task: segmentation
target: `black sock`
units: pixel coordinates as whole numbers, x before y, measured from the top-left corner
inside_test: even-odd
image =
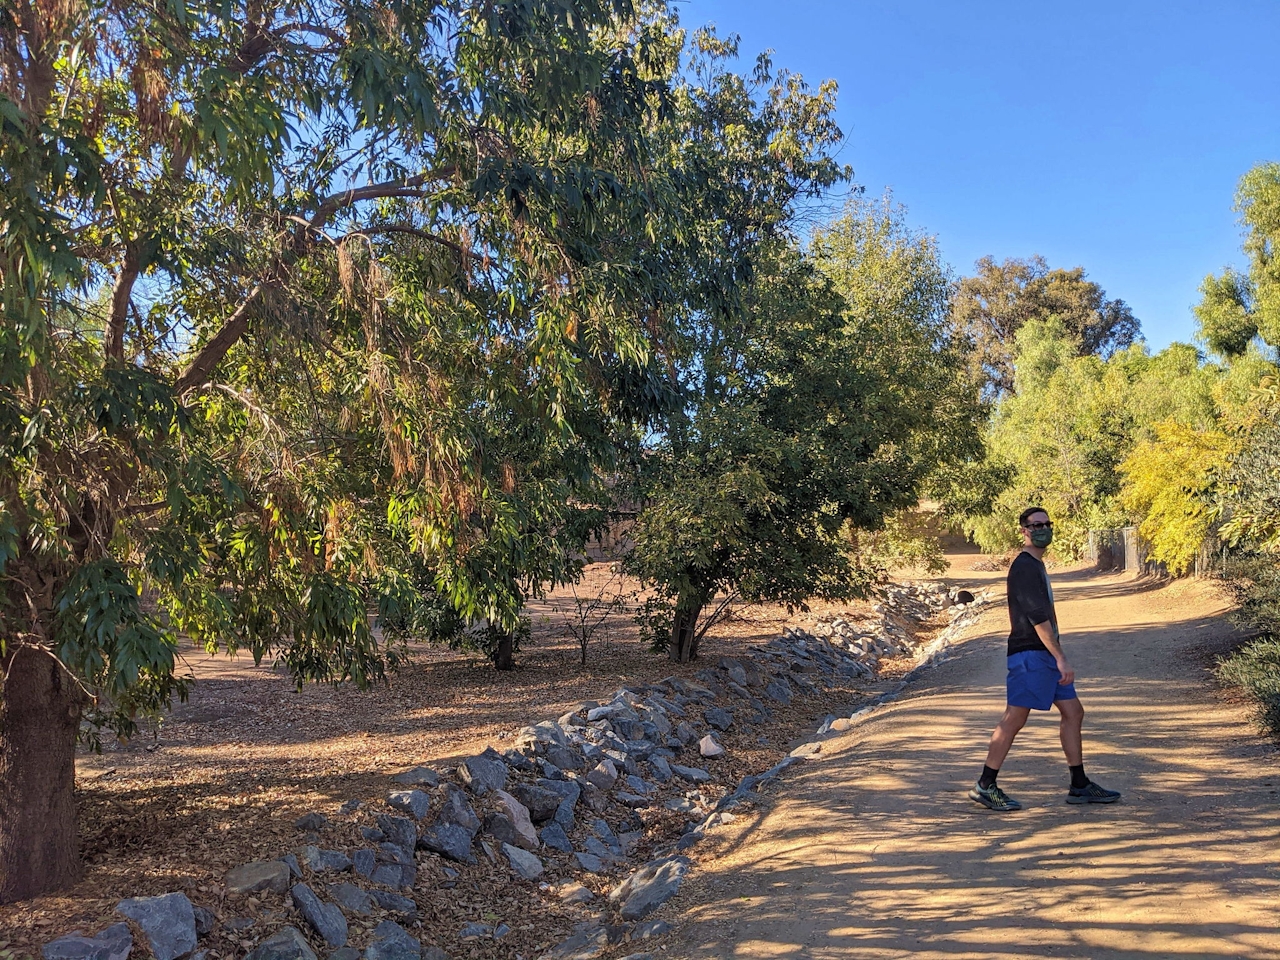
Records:
[[[1081,789],[1089,785],[1090,781],[1084,772],[1084,764],[1069,766],[1071,777],[1071,788],[1076,789]]]
[[[995,783],[998,775],[998,769],[993,769],[984,765],[982,774],[979,780],[979,785],[984,788],[988,788]]]

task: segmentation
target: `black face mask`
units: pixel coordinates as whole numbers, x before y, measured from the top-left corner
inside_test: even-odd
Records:
[[[1038,548],[1047,548],[1051,543],[1053,539],[1053,532],[1051,528],[1044,528],[1040,529],[1031,530],[1029,535],[1032,545]]]

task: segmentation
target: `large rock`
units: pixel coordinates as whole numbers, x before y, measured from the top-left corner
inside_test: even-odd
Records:
[[[685,766],[677,764],[670,764],[671,771],[678,777],[692,783],[703,783],[708,782],[711,778],[710,773],[704,769]]]
[[[224,882],[227,892],[235,894],[246,894],[266,890],[281,894],[288,889],[290,878],[290,868],[283,862],[278,860],[266,862],[251,862],[235,868],[227,873]]]
[[[87,937],[74,933],[44,944],[41,951],[44,960],[126,960],[133,947],[132,933],[127,923],[118,923],[107,927],[93,937]]]
[[[330,886],[329,894],[333,899],[346,913],[358,916],[368,916],[373,910],[373,901],[369,893],[363,889],[351,883],[344,882]]]
[[[494,792],[502,811],[514,826],[519,836],[518,845],[528,850],[536,850],[538,846],[537,832],[533,825],[528,808],[514,796],[501,789]]]
[[[368,893],[372,898],[382,909],[399,913],[409,919],[417,919],[417,905],[413,900],[398,894],[389,891],[373,890]]]
[[[310,812],[298,818],[295,822],[295,828],[304,831],[317,832],[327,827],[329,821],[324,815],[317,812]]]
[[[705,758],[716,758],[725,755],[725,748],[717,742],[712,734],[708,734],[703,737],[699,743],[699,752]]]
[[[475,795],[482,796],[493,790],[501,790],[505,788],[508,774],[508,766],[496,753],[492,756],[482,755],[465,760],[458,768],[459,777]]]
[[[570,841],[565,831],[558,822],[553,821],[540,831],[539,838],[544,846],[566,853],[571,853],[573,849]]]
[[[446,784],[443,791],[444,801],[442,808],[437,818],[438,822],[454,824],[473,834],[480,830],[480,821],[467,799],[464,791],[453,784]]]
[[[416,879],[417,869],[413,851],[392,843],[384,843],[379,845],[376,864],[370,875],[371,881],[394,887],[412,887]]]
[[[542,861],[535,855],[508,843],[504,843],[502,848],[513,870],[522,878],[530,880],[536,879],[542,875],[544,867]]]
[[[438,823],[424,830],[418,843],[420,847],[440,854],[456,862],[474,863],[475,859],[471,849],[474,834],[454,824]]]
[[[553,818],[562,798],[559,793],[540,786],[527,784],[516,784],[511,792],[528,810],[530,818],[536,823],[542,823]]]
[[[364,954],[365,960],[422,960],[422,946],[420,941],[399,925],[392,921],[386,920],[379,923],[374,929],[372,939]]]
[[[766,696],[775,701],[784,705],[790,704],[792,697],[792,693],[790,685],[784,681],[775,679],[767,684],[764,691]]]
[[[291,926],[282,928],[263,941],[245,957],[245,960],[317,960],[316,955],[300,932]]]
[[[716,707],[712,707],[705,710],[704,717],[708,725],[722,731],[727,730],[733,725],[734,719],[733,714],[722,708]]]
[[[552,744],[546,748],[545,759],[559,769],[563,771],[572,771],[581,769],[583,762],[580,756],[570,748]]]
[[[688,857],[676,856],[651,862],[638,870],[621,883],[610,893],[609,898],[620,906],[620,914],[624,920],[638,920],[652,912],[676,894],[691,865]]]
[[[538,960],[597,960],[610,946],[608,931],[603,925],[591,924],[579,930],[565,940],[540,955]]]
[[[116,905],[116,911],[136,923],[143,931],[148,940],[148,945],[155,960],[173,960],[194,950],[197,945],[194,910],[190,900],[183,893],[170,893],[155,897],[126,899]]]
[[[439,774],[432,769],[422,766],[418,766],[392,777],[392,781],[407,786],[420,786],[437,787],[440,782]]]
[[[555,888],[556,895],[564,902],[570,904],[585,903],[594,899],[594,894],[586,887],[575,881],[568,881]]]
[[[554,780],[542,779],[537,782],[538,786],[556,793],[562,798],[553,819],[566,831],[572,830],[575,824],[575,807],[581,795],[581,788],[578,783],[572,780]]]
[[[611,789],[618,779],[619,773],[612,760],[605,758],[593,769],[587,775],[587,780],[595,786],[604,791]]]
[[[387,814],[378,814],[375,819],[387,841],[410,851],[414,849],[417,843],[417,829],[413,821],[403,817],[394,816]]]
[[[291,897],[295,906],[307,922],[325,940],[328,945],[335,948],[345,946],[348,936],[348,926],[340,908],[336,905],[322,902],[316,894],[305,884],[298,883],[291,888]]]
[[[584,852],[577,852],[573,855],[581,868],[591,873],[602,873],[606,869],[604,861],[596,855]]]
[[[596,837],[587,837],[583,839],[582,844],[587,853],[605,862],[612,862],[620,851],[616,851]]]
[[[353,863],[353,867],[356,873],[367,878],[370,877],[376,868],[376,855],[375,851],[368,849],[361,849],[355,851],[352,856]]]
[[[339,851],[322,849],[314,845],[306,845],[293,850],[300,863],[308,867],[315,873],[342,872],[352,869],[354,863],[347,855]]]
[[[514,824],[506,815],[499,813],[489,813],[485,818],[483,825],[483,833],[502,843],[516,844],[520,841],[521,837]]]
[[[416,789],[391,791],[388,796],[388,804],[396,809],[409,814],[416,820],[422,820],[430,810],[430,799],[423,791]]]

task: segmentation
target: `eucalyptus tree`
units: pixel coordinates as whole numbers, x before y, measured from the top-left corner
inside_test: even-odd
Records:
[[[574,540],[600,516],[591,510],[600,469],[669,397],[654,352],[670,325],[668,280],[650,270],[658,240],[680,222],[691,181],[674,184],[650,143],[673,104],[670,80],[681,40],[662,15],[639,17],[627,0],[530,0],[518,3],[423,0],[143,0],[17,0],[0,8],[0,225],[0,499],[0,902],[56,889],[78,876],[72,757],[83,720],[129,734],[139,717],[184,694],[177,638],[279,658],[298,680],[375,682],[398,655],[396,640],[428,619],[485,620],[508,631],[531,584],[572,574]]]

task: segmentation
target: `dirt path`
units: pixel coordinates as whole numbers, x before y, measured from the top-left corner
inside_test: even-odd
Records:
[[[987,737],[1003,705],[1004,605],[996,604],[953,658],[926,673],[912,689],[852,731],[823,745],[825,759],[788,774],[769,810],[726,827],[670,910],[677,924],[664,957],[805,958],[1153,958],[1280,958],[1276,906],[1280,888],[1280,766],[1274,746],[1255,733],[1242,708],[1222,701],[1207,679],[1208,653],[1228,635],[1223,605],[1206,585],[1190,582],[1157,587],[1082,571],[1055,576],[1060,618],[1086,711],[1086,765],[1095,780],[1125,793],[1116,806],[1071,807],[1063,802],[1067,778],[1053,720],[1035,713],[1005,765],[1000,782],[1026,809],[1005,816],[982,809],[964,796],[981,767]]]

